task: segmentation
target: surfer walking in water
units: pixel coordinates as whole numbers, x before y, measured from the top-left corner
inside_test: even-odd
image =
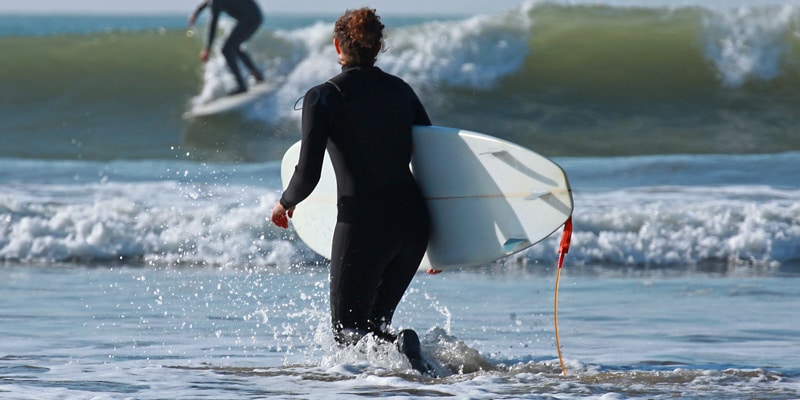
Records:
[[[296,205],[308,197],[319,182],[325,151],[329,154],[337,180],[337,222],[334,230],[330,271],[330,296],[332,325],[335,340],[342,345],[356,344],[362,337],[370,334],[383,341],[396,343],[398,349],[406,355],[414,368],[427,374],[433,371],[422,359],[419,338],[413,330],[404,330],[395,335],[389,329],[394,312],[420,265],[428,244],[430,221],[426,204],[409,166],[412,150],[412,125],[431,125],[427,112],[411,87],[398,77],[385,73],[373,64],[383,45],[383,24],[373,8],[346,11],[335,23],[333,44],[339,56],[342,72],[329,80],[308,90],[303,101],[301,156],[290,182],[272,211],[271,219],[276,226],[286,228]]]
[[[226,13],[237,21],[236,25],[226,40],[222,48],[222,53],[230,70],[236,79],[237,88],[230,92],[229,95],[247,92],[247,84],[242,74],[238,64],[240,60],[248,69],[257,82],[263,82],[264,78],[263,74],[257,67],[248,53],[242,49],[242,44],[253,36],[263,21],[263,15],[255,0],[206,0],[201,2],[194,12],[189,16],[189,26],[193,26],[199,14],[206,8],[210,8],[211,16],[208,28],[206,44],[200,54],[200,60],[204,63],[208,61],[210,51],[216,35],[218,21],[221,13]]]

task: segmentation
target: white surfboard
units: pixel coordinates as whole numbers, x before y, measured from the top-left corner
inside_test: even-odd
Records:
[[[214,99],[202,104],[194,106],[190,111],[188,111],[183,115],[185,119],[226,113],[241,109],[253,103],[269,93],[275,90],[276,85],[272,83],[263,82],[253,85],[251,85],[246,92],[234,95],[225,96]]]
[[[428,249],[420,269],[426,270],[432,268],[441,270],[486,264],[522,250],[546,238],[566,222],[573,210],[572,194],[566,175],[558,165],[539,154],[515,144],[484,134],[451,128],[415,126],[413,131],[414,149],[411,168],[427,201],[432,220],[432,230]],[[330,258],[332,237],[337,215],[335,177],[332,165],[326,153],[320,182],[311,195],[297,206],[291,221],[295,231],[307,246],[324,257]],[[286,153],[282,161],[281,172],[284,189],[288,184],[299,158],[300,142],[296,142]]]

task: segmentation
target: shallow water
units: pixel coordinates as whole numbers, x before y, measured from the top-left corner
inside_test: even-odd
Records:
[[[393,347],[364,342],[355,349],[338,349],[328,331],[327,276],[323,267],[281,272],[274,270],[247,271],[212,268],[151,268],[116,266],[40,267],[7,265],[0,270],[0,337],[0,397],[22,399],[91,398],[316,398],[410,397],[507,398],[647,398],[680,396],[688,398],[795,398],[800,396],[800,368],[796,351],[800,335],[800,272],[792,268],[753,270],[628,270],[580,267],[562,272],[559,307],[560,337],[568,375],[562,377],[554,341],[553,310],[554,275],[545,266],[523,267],[506,266],[416,277],[394,320],[395,329],[410,327],[421,333],[424,354],[437,364],[438,378],[419,376]]]

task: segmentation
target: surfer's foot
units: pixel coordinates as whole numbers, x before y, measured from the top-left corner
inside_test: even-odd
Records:
[[[241,94],[247,92],[247,88],[243,87],[238,87],[238,88],[231,91],[226,94],[229,96],[231,96]]]
[[[263,74],[259,71],[251,71],[251,74],[257,83],[263,83],[265,79]]]
[[[406,329],[401,331],[397,337],[397,342],[396,342],[398,350],[406,356],[414,369],[424,375],[435,376],[435,372],[430,364],[425,361],[422,357],[420,340],[416,332],[410,329]]]

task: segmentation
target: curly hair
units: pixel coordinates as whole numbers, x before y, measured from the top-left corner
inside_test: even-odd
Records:
[[[346,65],[374,65],[377,55],[383,47],[383,32],[384,26],[377,14],[375,9],[364,8],[353,10],[348,10],[335,22],[334,34],[339,43],[342,54],[342,62]]]

